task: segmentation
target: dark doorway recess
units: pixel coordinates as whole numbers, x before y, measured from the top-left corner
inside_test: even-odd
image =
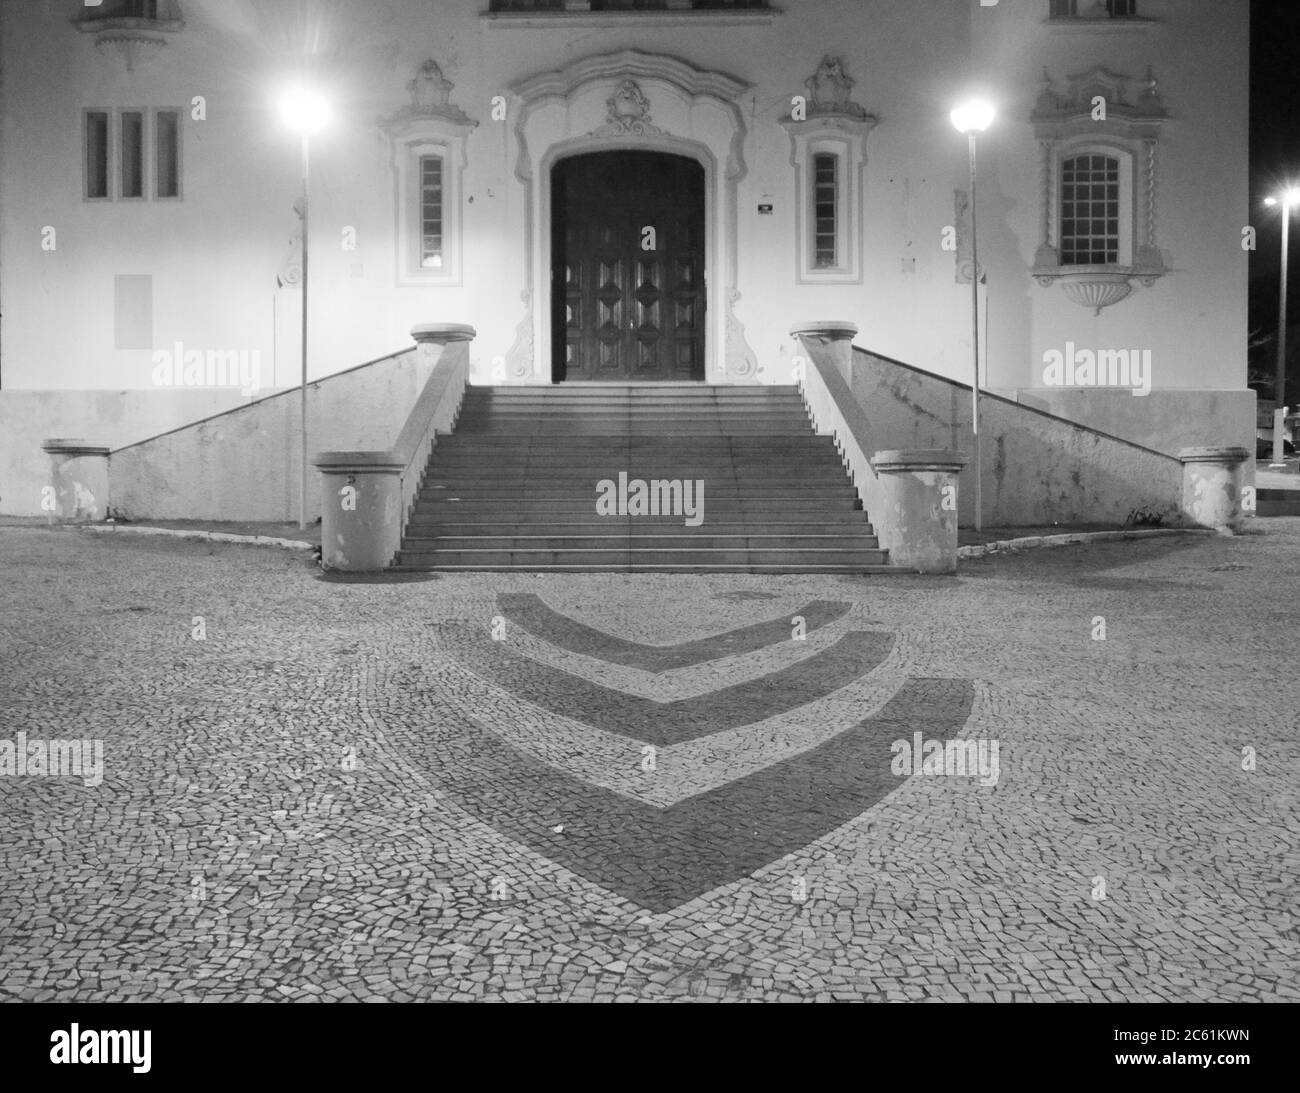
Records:
[[[691,158],[663,153],[636,151],[614,151],[573,156],[557,162],[552,171],[552,381],[704,381],[705,275],[705,180],[703,167]]]

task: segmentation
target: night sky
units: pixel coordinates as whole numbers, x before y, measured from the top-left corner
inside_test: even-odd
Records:
[[[1278,212],[1262,207],[1262,199],[1287,179],[1300,183],[1300,120],[1295,113],[1300,100],[1300,64],[1295,53],[1300,42],[1300,5],[1291,0],[1252,0],[1251,123],[1250,127],[1251,221],[1258,229],[1258,250],[1251,256],[1250,325],[1253,336],[1275,332],[1277,322],[1280,257]],[[1292,218],[1289,330],[1300,320],[1300,305],[1295,300],[1297,273],[1295,262],[1300,246],[1300,216]],[[1252,362],[1271,372],[1272,359],[1266,346],[1262,352],[1252,353]],[[1296,358],[1288,351],[1288,376],[1295,375]]]

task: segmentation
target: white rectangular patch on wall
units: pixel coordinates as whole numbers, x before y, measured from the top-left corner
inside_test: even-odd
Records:
[[[115,318],[114,347],[120,350],[152,350],[153,344],[152,275],[114,275],[114,314]]]

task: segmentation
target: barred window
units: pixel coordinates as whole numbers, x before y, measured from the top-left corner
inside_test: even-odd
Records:
[[[830,269],[838,266],[838,155],[821,153],[813,156],[814,269]]]
[[[1088,265],[1115,264],[1119,261],[1120,217],[1120,165],[1118,159],[1096,154],[1085,154],[1064,160],[1061,165],[1061,206],[1060,261],[1062,265]]]
[[[443,186],[443,158],[436,155],[424,155],[419,159],[420,179],[420,230],[421,234],[420,267],[428,269],[440,269],[443,265],[443,227],[444,223]]]

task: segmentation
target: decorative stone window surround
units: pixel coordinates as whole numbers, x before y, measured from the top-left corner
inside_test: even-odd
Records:
[[[1130,295],[1135,280],[1147,288],[1168,271],[1157,241],[1158,149],[1161,126],[1167,116],[1149,69],[1136,105],[1126,101],[1126,86],[1132,78],[1099,67],[1069,77],[1067,93],[1057,93],[1047,72],[1032,120],[1041,155],[1040,240],[1031,274],[1044,287],[1059,283],[1072,301],[1093,309],[1095,314]],[[1105,155],[1120,161],[1120,234],[1118,263],[1102,265],[1062,265],[1059,258],[1061,223],[1061,163],[1075,156],[1088,153]],[[1106,121],[1093,121],[1093,97],[1106,99]]]
[[[796,121],[792,114],[780,119],[791,140],[791,164],[794,170],[797,217],[796,234],[796,281],[801,284],[862,284],[866,141],[878,119],[849,98],[854,81],[845,74],[842,59],[826,56],[816,72],[805,81],[807,117]],[[834,268],[817,268],[815,260],[813,172],[814,156],[826,153],[837,156],[837,200],[836,204],[837,264]]]
[[[463,225],[461,204],[464,169],[467,163],[466,137],[479,124],[450,102],[451,82],[445,79],[435,62],[428,60],[407,87],[413,97],[411,105],[381,124],[390,147],[390,164],[394,172],[396,223],[396,281],[402,287],[460,286],[463,282]],[[439,268],[422,267],[420,260],[422,226],[421,211],[420,160],[427,155],[442,158],[443,240],[443,265]]]

